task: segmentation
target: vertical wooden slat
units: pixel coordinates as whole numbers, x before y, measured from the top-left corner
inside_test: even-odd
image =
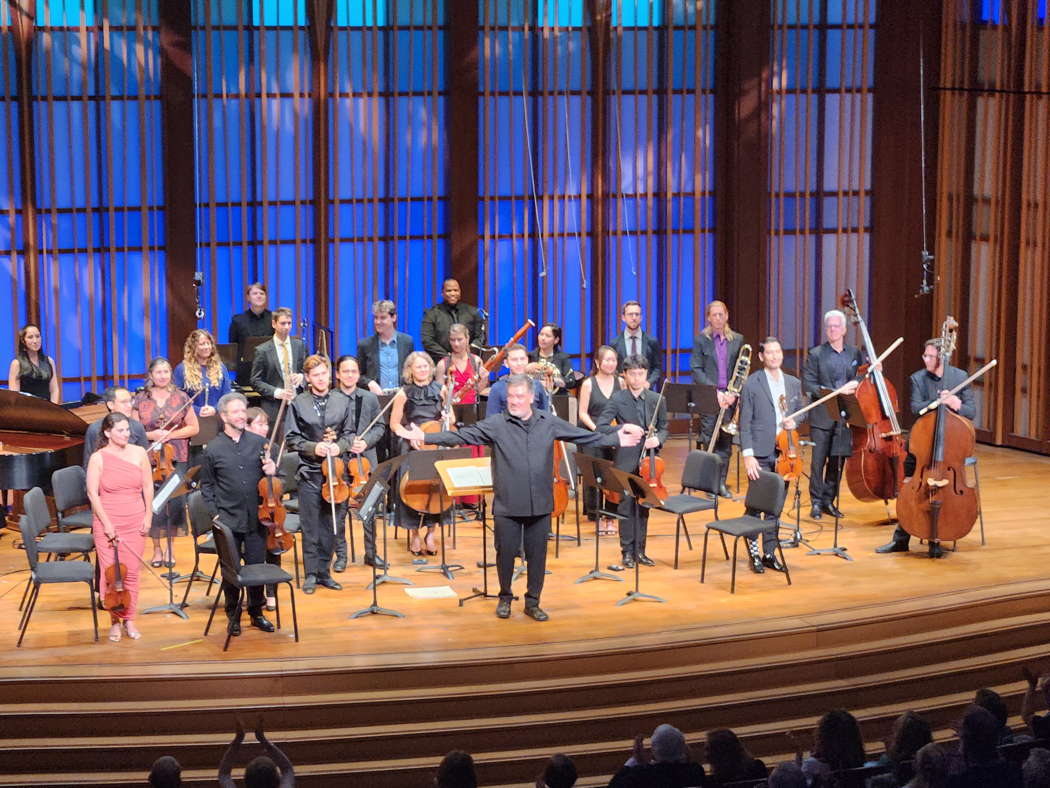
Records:
[[[586,0],[590,23],[588,30],[590,46],[591,143],[589,169],[591,180],[589,236],[590,247],[591,317],[591,332],[595,344],[601,344],[605,335],[605,315],[609,310],[606,285],[607,273],[608,192],[606,163],[609,149],[608,92],[608,44],[611,26],[611,0]]]
[[[34,177],[36,156],[32,93],[32,58],[36,32],[32,8],[17,0],[8,0],[14,51],[15,75],[17,88],[18,126],[17,135],[21,193],[23,275],[24,279],[26,322],[39,324],[41,316],[39,275],[36,182]],[[12,312],[17,330],[19,309],[16,301]]]
[[[331,48],[331,29],[334,12],[334,0],[310,0],[307,9],[310,36],[312,144],[313,208],[313,236],[315,248],[313,259],[313,277],[315,322],[338,330],[330,317],[330,247],[329,214],[331,202],[330,170],[331,162],[329,100],[329,59]],[[335,342],[329,352],[334,356]]]

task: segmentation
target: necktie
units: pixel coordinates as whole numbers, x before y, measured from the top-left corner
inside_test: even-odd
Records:
[[[287,341],[280,344],[281,352],[281,358],[284,375],[287,377],[290,372],[290,361]]]
[[[634,356],[638,354],[638,336],[631,336],[631,346],[630,355]]]

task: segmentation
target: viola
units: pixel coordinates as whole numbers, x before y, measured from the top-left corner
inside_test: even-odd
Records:
[[[120,613],[130,608],[132,604],[131,592],[124,587],[123,578],[127,573],[127,567],[120,562],[118,547],[119,539],[115,537],[110,541],[114,552],[114,562],[105,570],[105,577],[107,588],[103,603],[106,609],[111,613]]]
[[[639,474],[660,499],[664,500],[669,497],[669,493],[663,481],[663,475],[665,468],[664,460],[656,453],[658,449],[654,447],[643,451],[643,456],[639,465]],[[646,440],[654,436],[656,432],[656,421],[659,411],[659,407],[664,395],[664,389],[668,383],[666,378],[657,399],[650,422],[647,429]]]
[[[803,460],[797,448],[799,444],[799,438],[798,431],[784,429],[777,434],[776,441],[777,455],[776,472],[788,482],[796,481],[803,472]],[[786,396],[781,395],[779,399],[780,408],[785,414],[788,410]]]

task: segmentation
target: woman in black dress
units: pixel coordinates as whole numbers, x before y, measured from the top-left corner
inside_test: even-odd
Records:
[[[592,430],[596,430],[596,422],[614,392],[623,388],[620,378],[616,373],[619,361],[617,352],[609,345],[601,345],[595,353],[593,373],[582,382],[579,394],[578,423],[582,426]],[[593,521],[599,501],[599,491],[593,487],[587,487],[584,494],[584,511]],[[612,535],[617,533],[614,519],[602,517],[599,523],[599,534]],[[615,450],[582,448],[581,452],[611,460]]]
[[[58,404],[60,400],[60,390],[53,359],[43,351],[42,335],[39,327],[33,324],[27,324],[18,333],[16,357],[12,360],[9,369],[9,388],[13,391],[19,391]]]

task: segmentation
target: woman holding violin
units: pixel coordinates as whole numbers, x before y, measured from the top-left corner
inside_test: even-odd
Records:
[[[192,408],[199,417],[208,417],[216,413],[216,405],[221,397],[233,389],[229,372],[219,357],[213,337],[209,332],[203,329],[196,329],[189,334],[183,347],[184,359],[175,367],[172,379],[175,385],[191,396],[204,389],[203,393],[194,400]]]
[[[573,368],[568,354],[561,350],[562,338],[562,330],[560,326],[550,321],[542,325],[537,335],[537,348],[530,352],[529,361],[533,364],[539,365],[537,369],[544,374],[539,378],[549,394],[560,393],[577,388],[580,384],[580,378]]]
[[[105,608],[110,612],[112,624],[109,634],[110,641],[119,642],[124,632],[134,641],[142,637],[135,624],[139,587],[140,558],[151,521],[153,493],[152,470],[145,450],[129,442],[131,433],[130,420],[123,413],[111,412],[102,421],[99,447],[90,458],[87,469],[86,486],[93,513],[93,533],[100,576],[100,590]]]
[[[445,388],[434,379],[434,365],[427,352],[415,351],[406,358],[401,375],[405,384],[395,398],[391,408],[390,422],[392,431],[401,439],[400,453],[404,454],[411,449],[407,434],[406,426],[432,424],[436,431],[441,429]],[[436,555],[435,531],[440,515],[413,509],[397,494],[396,499],[399,525],[413,532],[409,549],[414,556],[421,556],[424,551],[429,555]],[[423,526],[427,527],[425,537],[421,542],[419,529]]]
[[[340,457],[350,451],[353,439],[354,415],[350,399],[340,391],[331,389],[331,367],[327,357],[315,354],[308,357],[303,366],[308,388],[292,400],[287,410],[286,450],[298,452],[299,508],[306,579],[302,587],[303,593],[312,594],[319,586],[338,591],[343,587],[330,575],[337,530],[345,524],[350,496],[350,488],[346,478],[346,462]]]
[[[435,374],[436,380],[443,385],[451,385],[453,403],[466,405],[477,404],[479,395],[488,389],[488,374],[483,368],[482,359],[476,354],[470,353],[470,332],[464,324],[454,323],[449,330],[449,342],[452,349],[451,354],[438,361]],[[457,497],[456,503],[475,510],[481,498],[476,495]],[[479,457],[484,453],[481,447],[472,447],[472,456]]]
[[[273,459],[265,454],[265,438],[248,429],[247,400],[241,393],[227,393],[216,403],[222,430],[209,441],[201,459],[200,488],[204,502],[213,519],[227,526],[233,535],[241,559],[247,564],[263,563],[266,551],[266,534],[259,517],[260,502],[260,482],[274,476],[276,469]],[[263,614],[263,589],[258,586],[249,589],[248,606],[251,625],[265,632],[274,632],[274,626]],[[240,635],[240,610],[238,589],[225,586],[225,607],[230,633]]]
[[[148,453],[154,469],[154,482],[159,484],[174,472],[185,472],[189,455],[189,439],[199,432],[199,424],[196,414],[190,406],[191,398],[172,384],[172,369],[167,359],[158,356],[150,362],[146,387],[136,394],[132,402],[132,416],[145,427],[147,439],[158,448]],[[177,528],[182,519],[175,513],[182,508],[169,505],[153,518],[150,534],[155,549],[150,564],[155,567],[172,563],[174,557],[165,554],[161,540],[167,536],[170,529]]]
[[[594,355],[594,366],[592,374],[583,381],[579,390],[579,402],[578,417],[579,425],[593,431],[597,431],[597,421],[613,394],[622,388],[621,378],[617,373],[619,362],[617,351],[608,345],[601,345]],[[599,490],[595,487],[587,487],[584,496],[584,512],[593,520],[597,517],[595,513],[599,506]],[[615,535],[617,531],[614,519],[603,517],[599,523],[599,535]],[[580,449],[584,453],[609,459],[613,458],[612,450],[587,446]]]

